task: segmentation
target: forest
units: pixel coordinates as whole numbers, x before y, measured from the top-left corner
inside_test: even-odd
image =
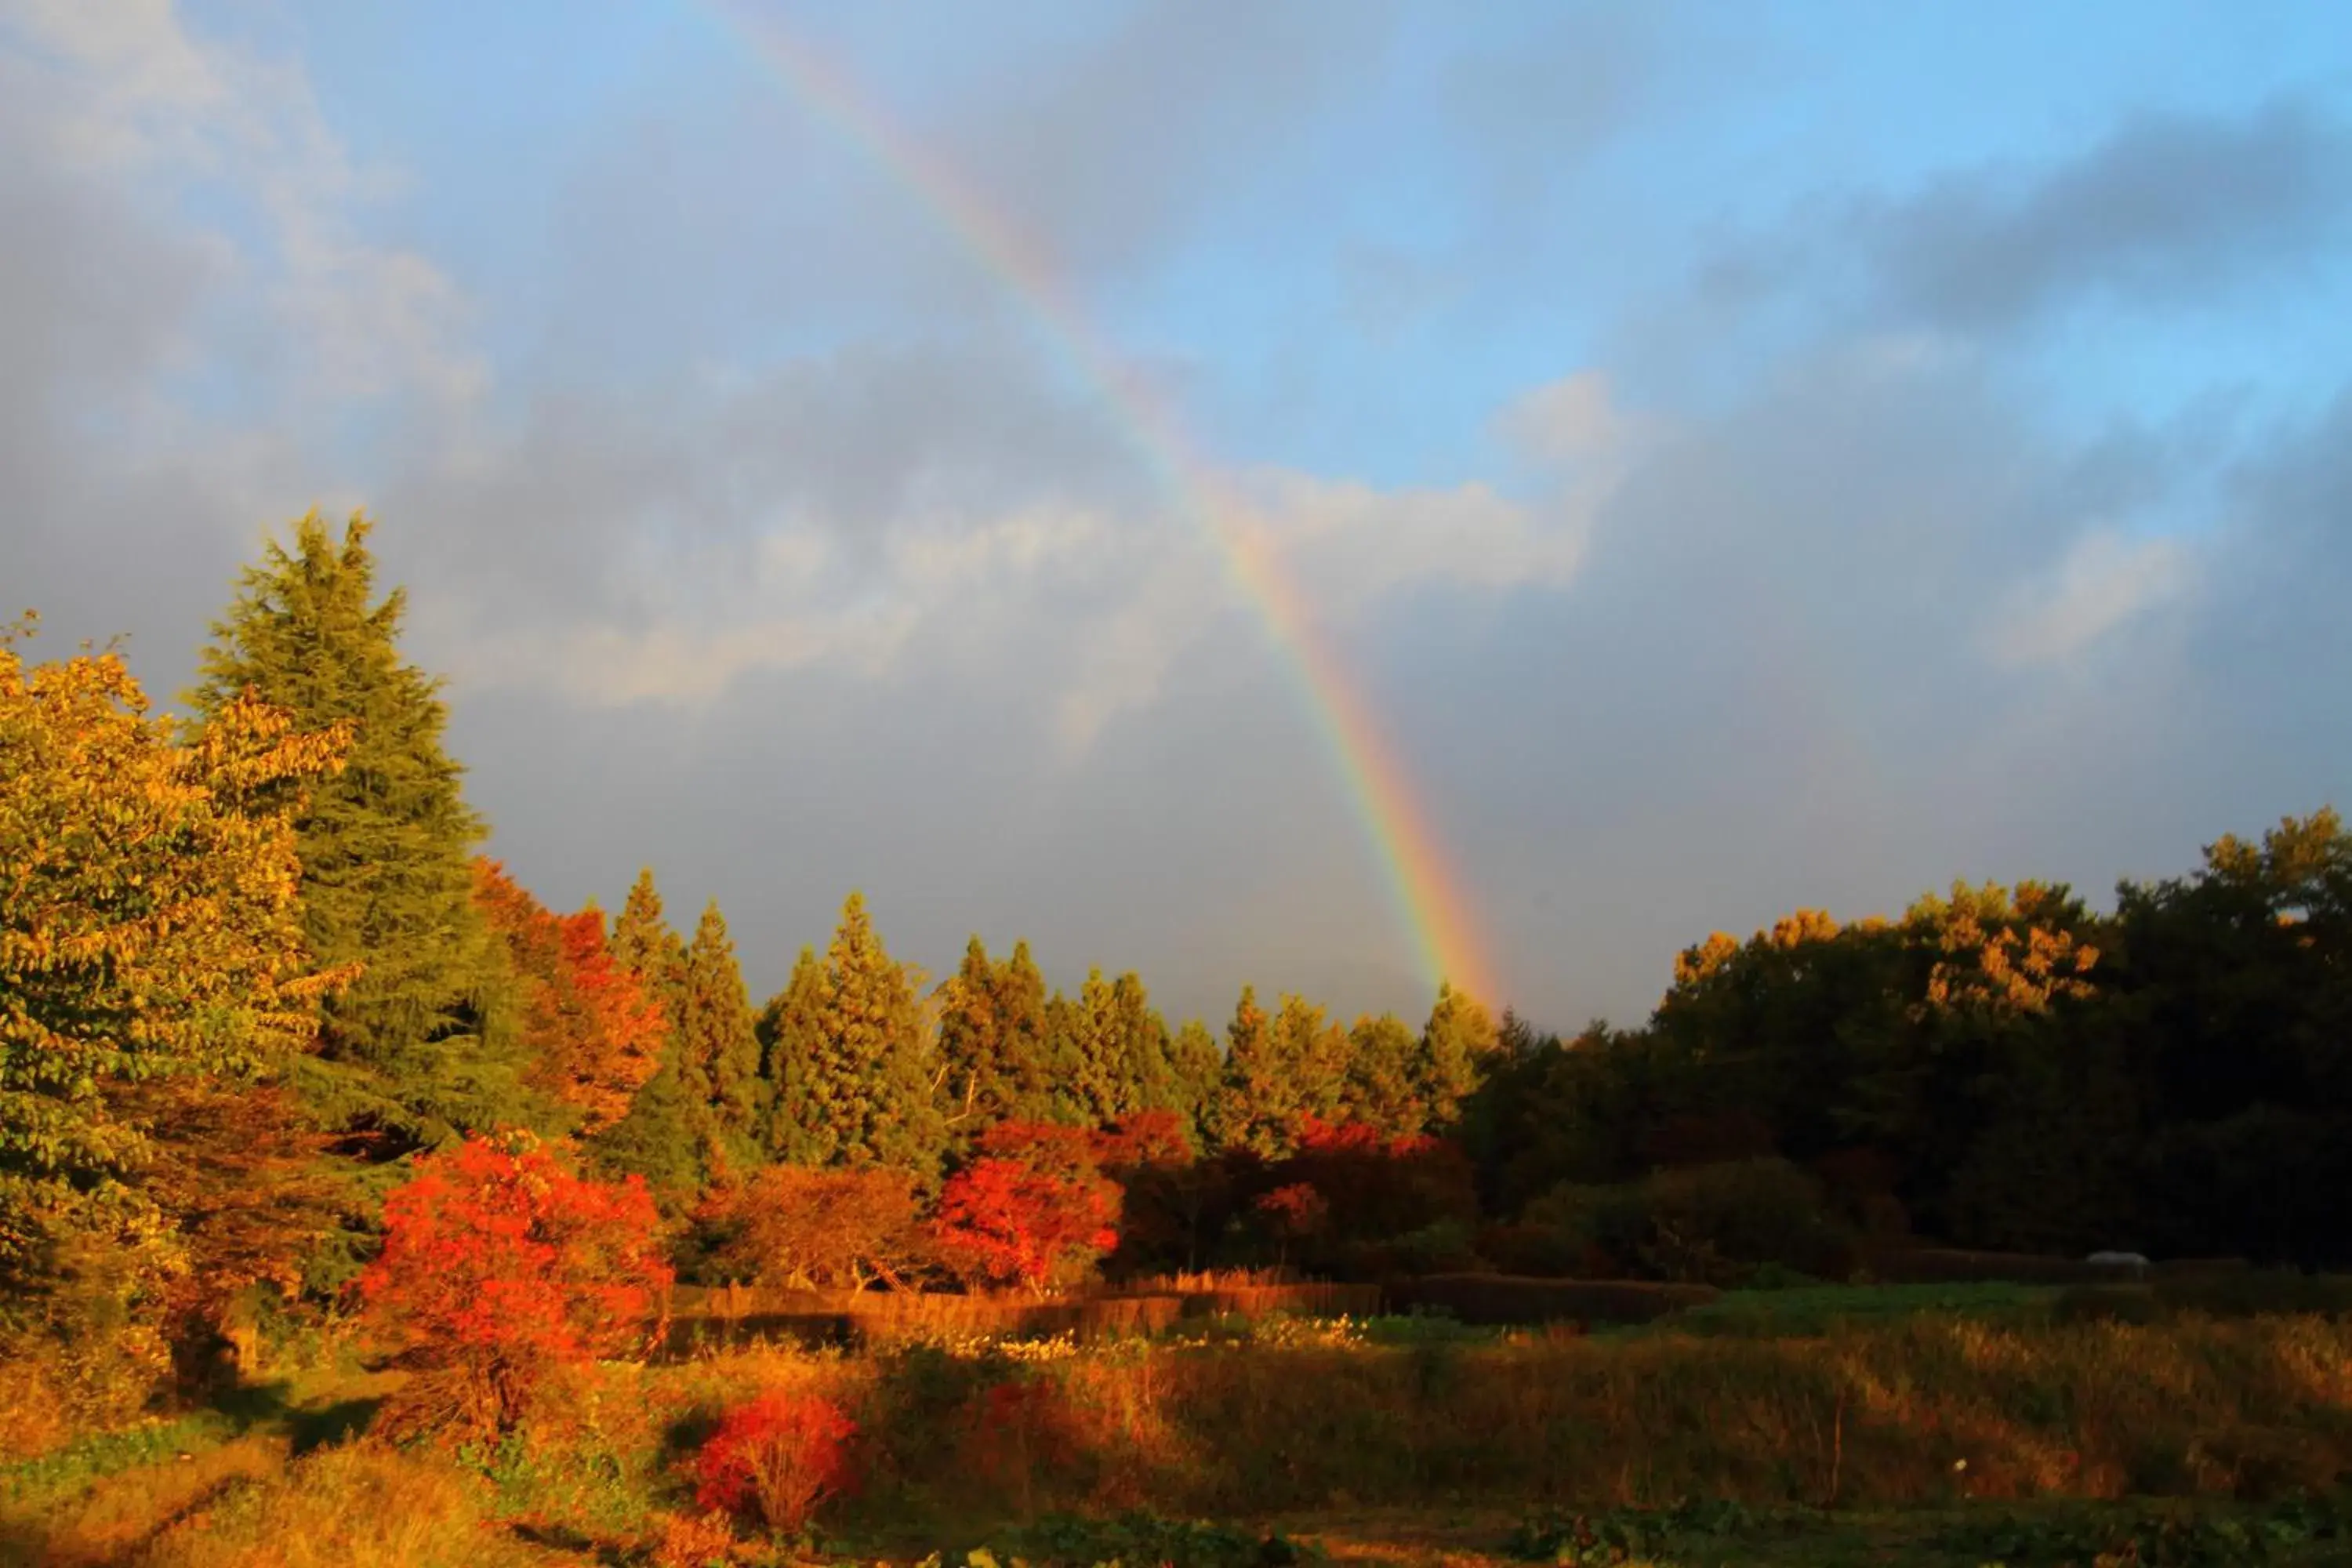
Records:
[[[1955,885],[1888,917],[1798,910],[1747,938],[1717,931],[1672,956],[1649,1018],[1560,1033],[1446,984],[1423,1019],[1337,1016],[1310,996],[1241,988],[1229,1018],[1169,1024],[1132,972],[1055,989],[1017,932],[974,935],[956,972],[935,982],[895,957],[858,893],[764,1002],[749,995],[720,908],[674,915],[649,868],[606,910],[551,910],[494,858],[446,742],[442,687],[402,654],[403,594],[380,588],[362,518],[335,533],[313,513],[237,582],[179,717],[162,715],[111,649],[40,659],[31,616],[0,637],[0,1451],[25,1498],[58,1455],[221,1414],[278,1372],[360,1379],[367,1433],[307,1461],[377,1488],[414,1452],[471,1456],[401,1485],[519,1487],[530,1435],[593,1377],[702,1376],[631,1396],[700,1433],[636,1436],[637,1511],[601,1525],[577,1503],[418,1505],[509,1527],[499,1550],[678,1563],[745,1558],[862,1489],[911,1518],[953,1493],[940,1466],[987,1482],[960,1518],[1170,1506],[1253,1514],[1385,1485],[1400,1499],[1459,1491],[1460,1461],[1355,1436],[1357,1479],[1320,1478],[1299,1434],[1274,1482],[1135,1480],[1078,1428],[1132,1395],[1116,1356],[1044,1382],[1002,1345],[957,1373],[819,1351],[729,1385],[700,1334],[755,1317],[1023,1313],[1079,1303],[1316,1291],[1382,1321],[1472,1325],[1653,1316],[1738,1296],[1879,1281],[2074,1285],[2084,1254],[2120,1249],[2170,1266],[2205,1259],[2283,1289],[2352,1264],[2352,835],[2331,808],[2215,840],[2170,876],[2121,884],[2104,906],[2061,884]],[[2197,1340],[2179,1376],[2193,1405],[2209,1353],[2227,1401],[2271,1397],[2273,1487],[2252,1486],[2245,1457],[2175,1487],[2261,1498],[2352,1473],[2340,1332],[2323,1311],[2293,1320],[2322,1381],[2262,1394],[2277,1344]],[[1768,1504],[1846,1489],[1916,1502],[1943,1449],[1873,1461],[1863,1412],[1839,1392],[1834,1479],[1757,1479],[1728,1455],[1609,1500],[1660,1507],[1683,1485]],[[210,1490],[81,1548],[24,1525],[27,1560],[213,1562],[173,1521],[226,1509]],[[2066,1433],[2077,1470],[2020,1469],[1993,1496],[2114,1496],[2153,1489],[2128,1454],[2089,1481],[2105,1433]],[[1416,1429],[1471,1440],[1507,1391],[1458,1368]],[[1329,1356],[1356,1330],[1202,1319],[1266,1352]],[[1332,1400],[1438,1397],[1397,1367],[1328,1373]],[[280,1541],[287,1495],[247,1475],[242,1528]],[[920,1447],[968,1407],[989,1436],[952,1464]],[[1196,1445],[1219,1441],[1204,1413],[1243,1394],[1202,1381],[1181,1407]],[[1539,1494],[1559,1476],[1490,1455],[1480,1482]],[[1206,1537],[1066,1552],[1214,1557]],[[2189,1338],[2256,1332],[2226,1317],[2165,1318]],[[1587,1355],[1538,1333],[1512,1354]],[[377,1560],[441,1561],[422,1538]]]

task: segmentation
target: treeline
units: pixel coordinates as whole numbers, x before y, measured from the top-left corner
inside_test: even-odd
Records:
[[[759,1222],[762,1209],[873,1214],[896,1236],[920,1215],[935,1238],[960,1211],[963,1254],[1023,1253],[1018,1225],[1075,1224],[1069,1254],[1130,1269],[1281,1261],[1346,1273],[1464,1268],[1724,1279],[1766,1265],[1838,1273],[1878,1243],[1915,1234],[1981,1247],[2234,1253],[2320,1264],[2350,1257],[2341,1197],[2352,1171],[2352,838],[2331,812],[2213,846],[2190,877],[2122,887],[2111,913],[2052,886],[1958,888],[1893,920],[1843,925],[1806,910],[1743,942],[1719,934],[1684,952],[1650,1021],[1559,1039],[1446,985],[1425,1020],[1336,1018],[1303,996],[1243,994],[1223,1026],[1167,1025],[1137,974],[1091,974],[1074,996],[1049,988],[1024,943],[998,955],[975,937],[957,972],[935,985],[891,955],[856,894],[825,950],[804,950],[782,992],[755,1006],[716,903],[682,936],[646,871],[614,915],[552,912],[478,851],[486,826],[465,802],[436,682],[400,656],[401,594],[378,595],[363,521],[334,537],[314,515],[243,575],[180,721],[160,720],[110,653],[28,665],[21,628],[0,646],[0,1271],[14,1327],[63,1334],[83,1321],[149,1322],[159,1348],[256,1299],[332,1298],[379,1246],[381,1201],[423,1154],[476,1133],[529,1133],[591,1177],[641,1176],[705,1277],[768,1272],[742,1238],[768,1235],[774,1258],[810,1243]],[[966,1278],[1045,1279],[1000,1256]],[[1116,1188],[1113,1243],[1099,1247],[1102,1184]]]

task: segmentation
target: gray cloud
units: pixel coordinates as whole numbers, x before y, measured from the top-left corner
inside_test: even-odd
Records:
[[[1790,293],[1874,300],[1877,312],[1908,323],[1969,335],[2008,331],[2085,300],[2170,310],[2210,307],[2234,287],[2257,277],[2303,275],[2352,216],[2352,133],[2302,102],[2282,100],[2244,117],[2145,113],[2129,118],[2068,161],[1954,170],[1902,196],[1821,196],[1778,234],[1729,243],[1702,267],[1705,293],[1725,308],[1753,309]]]

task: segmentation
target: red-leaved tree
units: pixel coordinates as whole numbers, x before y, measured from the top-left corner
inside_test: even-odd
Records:
[[[385,1200],[385,1245],[358,1282],[367,1318],[421,1372],[404,1413],[415,1425],[455,1424],[470,1432],[503,1429],[517,1418],[538,1380],[555,1366],[622,1352],[643,1334],[651,1310],[672,1279],[659,1248],[659,1218],[641,1178],[604,1184],[578,1177],[523,1134],[499,1142],[477,1138],[419,1161],[415,1177]]]
[[[667,1021],[659,1003],[610,951],[603,912],[592,907],[566,916],[551,913],[492,859],[476,858],[475,901],[504,941],[522,993],[522,1038],[532,1058],[530,1080],[582,1111],[582,1131],[593,1132],[620,1120],[657,1066]]]
[[[1082,1129],[1007,1121],[987,1131],[977,1146],[977,1157],[949,1180],[941,1193],[934,1234],[941,1258],[970,1282],[1024,1286],[1041,1296],[1053,1285],[1072,1280],[1117,1244],[1122,1196],[1118,1184],[1102,1175],[1094,1136]]]

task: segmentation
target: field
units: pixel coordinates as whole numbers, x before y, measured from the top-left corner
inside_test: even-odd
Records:
[[[2046,1288],[1977,1284],[1741,1291],[1653,1324],[1597,1332],[1475,1328],[1442,1319],[1194,1318],[1152,1338],[950,1339],[821,1349],[761,1344],[578,1370],[493,1448],[395,1443],[369,1429],[404,1374],[367,1369],[332,1338],[210,1411],[68,1445],[0,1472],[0,1561],[87,1565],[646,1563],[830,1560],[1171,1563],[1245,1568],[1322,1556],[1338,1563],[1926,1563],[2340,1562],[2352,1558],[2340,1489],[2352,1478],[2352,1322],[2326,1311],[2223,1314],[2154,1303],[2144,1312]],[[722,1412],[770,1389],[827,1395],[856,1419],[858,1484],[800,1542],[761,1541],[698,1514],[684,1467]]]

